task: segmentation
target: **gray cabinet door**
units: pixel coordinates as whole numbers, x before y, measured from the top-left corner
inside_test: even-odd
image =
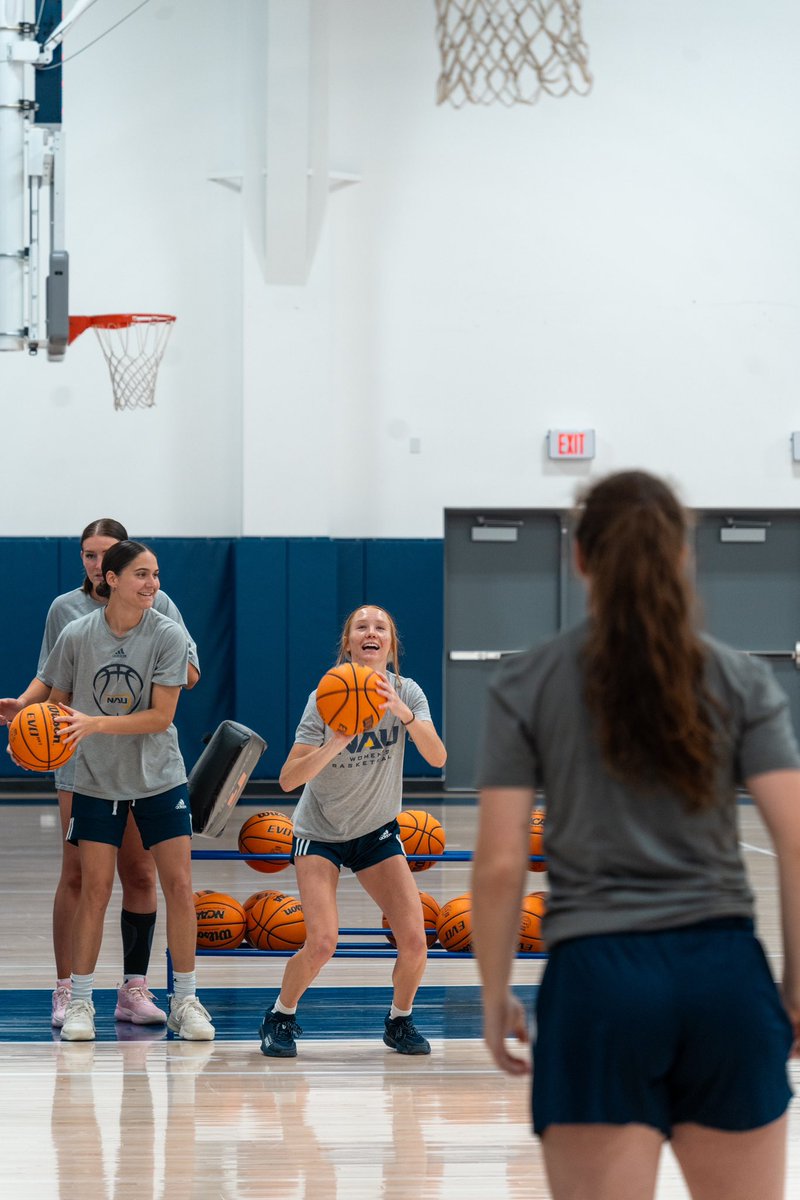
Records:
[[[561,514],[554,511],[518,510],[514,511],[452,510],[445,513],[445,738],[449,754],[444,779],[448,790],[474,789],[486,689],[501,656],[535,646],[557,633],[580,604],[568,597],[569,545]]]

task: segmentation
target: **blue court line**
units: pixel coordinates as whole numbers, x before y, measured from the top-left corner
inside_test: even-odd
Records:
[[[303,998],[296,1017],[306,1038],[326,1040],[383,1037],[383,1023],[391,1001],[391,986],[384,987],[310,988]],[[469,986],[422,986],[414,1004],[414,1021],[428,1038],[480,1038],[482,1029],[479,987]],[[217,1040],[258,1042],[258,1028],[267,1005],[273,1002],[278,991],[274,988],[199,988],[199,996],[214,1021]],[[50,1027],[51,991],[41,989],[0,989],[0,1042],[59,1042],[60,1033]],[[162,1040],[174,1038],[163,1026],[137,1026],[112,1020],[117,992],[99,988],[94,994],[98,1042]],[[530,985],[514,989],[530,1008],[538,987]],[[161,1008],[168,1008],[166,993],[157,991],[157,1000]]]

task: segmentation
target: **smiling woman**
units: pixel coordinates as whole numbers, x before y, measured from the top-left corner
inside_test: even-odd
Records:
[[[349,615],[342,630],[338,661],[370,668],[376,673],[381,716],[376,728],[355,738],[327,727],[318,711],[316,692],[311,693],[296,733],[295,742],[279,777],[285,792],[304,785],[295,813],[292,854],[308,933],[304,946],[288,961],[279,997],[265,1015],[260,1030],[262,1054],[272,1057],[295,1057],[295,1037],[302,1032],[295,1019],[299,999],[335,952],[338,934],[337,887],[342,866],[351,870],[388,919],[397,944],[393,1003],[384,1023],[384,1043],[403,1054],[429,1054],[430,1045],[412,1023],[412,1004],[426,964],[427,946],[419,894],[405,858],[397,820],[402,803],[402,771],[406,735],[410,736],[426,761],[441,768],[447,752],[433,725],[426,697],[417,682],[399,676],[399,641],[394,619],[382,608],[366,604]]]
[[[73,965],[70,996],[60,1036],[67,1041],[94,1040],[93,974],[101,946],[104,916],[111,893],[118,849],[122,844],[130,809],[145,849],[151,851],[166,902],[170,949],[176,969],[168,1026],[188,1040],[211,1040],[215,1029],[195,993],[194,961],[196,921],[192,892],[190,856],[191,822],[186,773],[172,722],[182,686],[186,683],[189,652],[185,632],[172,620],[153,610],[158,590],[158,563],[152,551],[141,543],[123,540],[104,552],[102,581],[95,590],[108,604],[71,623],[61,633],[43,668],[42,677],[52,685],[51,698],[64,706],[67,743],[77,746],[74,790],[67,839],[80,853],[81,893],[73,925]]]
[[[158,1006],[146,983],[157,913],[156,872],[152,857],[144,848],[135,822],[128,823],[116,865],[122,887],[121,925],[124,981],[118,991],[115,1019],[136,1024],[163,1024],[168,1017]],[[36,675],[18,697],[0,699],[0,725],[10,722],[21,709],[32,703],[47,701],[51,685],[44,680],[43,668],[60,635],[70,622],[100,610],[107,603],[111,590],[102,588],[104,555],[129,534],[117,519],[105,517],[90,521],[80,536],[80,558],[85,573],[82,585],[56,597],[48,611]],[[57,978],[52,998],[51,1025],[61,1028],[71,989],[73,924],[81,890],[80,859],[77,848],[65,840],[71,815],[75,762],[74,757],[54,772],[63,838],[61,870],[53,901],[53,942]],[[188,642],[189,663],[185,687],[192,688],[200,677],[196,644],[187,632],[181,614],[159,583],[153,604],[156,610],[177,623],[183,630]],[[108,668],[108,679],[120,674],[120,664]]]

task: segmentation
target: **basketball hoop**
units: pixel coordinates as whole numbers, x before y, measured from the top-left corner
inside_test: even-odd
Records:
[[[581,0],[436,0],[437,28],[441,61],[441,71],[437,87],[437,104],[448,101],[458,109],[466,103],[489,104],[497,100],[508,106],[518,103],[535,104],[543,91],[559,98],[571,91],[584,95],[591,89],[592,79],[588,67],[588,51],[581,30]]]
[[[171,315],[134,313],[70,317],[69,343],[90,327],[94,328],[109,369],[116,411],[152,407],[155,402],[155,387],[159,366],[176,317]]]

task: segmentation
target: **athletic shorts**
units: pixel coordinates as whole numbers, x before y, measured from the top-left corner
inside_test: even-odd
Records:
[[[722,1131],[747,1131],[779,1119],[792,1099],[786,1065],[793,1039],[791,1026],[750,920],[725,918],[665,931],[580,937],[557,944],[550,955],[537,998],[533,1077],[533,1125],[539,1135],[551,1124],[638,1123],[659,1129],[668,1139],[676,1123],[691,1122]]]
[[[145,849],[178,836],[192,836],[191,811],[187,785],[183,784],[159,794],[130,801],[112,801],[75,792],[72,799],[72,812],[65,840],[74,845],[86,840],[121,847],[130,808],[140,832]]]
[[[355,873],[397,855],[404,855],[398,822],[394,819],[373,832],[349,841],[334,843],[313,840],[294,836],[290,861],[294,862],[297,857],[315,855],[328,859],[340,870],[345,866]]]

